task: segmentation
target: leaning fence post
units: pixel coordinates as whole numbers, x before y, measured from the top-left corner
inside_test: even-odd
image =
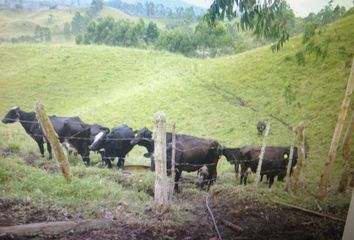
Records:
[[[305,164],[305,125],[302,121],[297,128],[296,132],[297,134],[297,153],[298,157],[297,166],[294,171],[294,176],[293,189],[295,193],[298,189],[301,179],[300,179],[303,173],[303,169]]]
[[[70,169],[70,165],[65,155],[57,137],[57,135],[45,111],[43,104],[39,101],[38,100],[35,107],[36,115],[36,116],[44,134],[48,140],[51,145],[54,152],[54,156],[57,161],[62,173],[69,183],[72,179],[72,175]]]
[[[172,148],[171,165],[171,182],[170,195],[171,200],[174,192],[175,178],[175,165],[176,147],[176,126],[177,125],[173,124],[172,135]]]
[[[330,146],[323,172],[321,179],[320,185],[319,198],[322,199],[327,196],[327,187],[328,187],[332,164],[335,158],[338,145],[344,123],[351,101],[354,88],[354,58],[353,60],[349,78],[347,84],[347,86],[344,98],[343,98],[341,107],[335,129]]]
[[[352,134],[354,130],[354,110],[353,110],[350,122],[348,127],[344,136],[343,145],[343,155],[344,163],[342,171],[341,178],[339,185],[338,192],[343,193],[341,192],[345,192],[347,188],[349,183],[350,175],[351,155],[351,151],[350,142]]]
[[[288,161],[287,169],[286,174],[286,182],[285,191],[289,192],[290,182],[291,178],[290,177],[292,165],[294,152],[295,133],[295,129],[293,127],[292,132],[292,144],[290,148],[290,155]]]
[[[168,194],[169,190],[168,183],[166,161],[166,118],[164,113],[159,112],[154,115],[156,126],[154,136],[154,148],[155,170],[155,190],[154,194],[155,204],[155,209],[161,213],[167,210],[169,202]]]
[[[256,178],[254,186],[254,193],[256,193],[260,179],[261,168],[267,143],[268,141],[268,137],[271,126],[270,122],[269,124],[267,124],[267,125],[263,141],[263,146],[262,144],[261,152],[259,158],[256,174]]]

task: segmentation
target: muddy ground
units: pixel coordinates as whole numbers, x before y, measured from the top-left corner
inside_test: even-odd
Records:
[[[222,192],[213,192],[209,194],[209,204],[215,218],[217,227],[222,239],[298,239],[341,239],[344,227],[344,222],[336,221],[297,210],[276,205],[269,205],[252,200],[248,200]],[[55,235],[44,235],[24,237],[0,234],[0,239],[70,239],[74,240],[87,239],[120,239],[124,240],[139,239],[163,239],[167,240],[174,239],[191,240],[198,239],[217,240],[218,236],[210,214],[206,206],[205,191],[199,195],[180,194],[177,202],[189,203],[196,208],[187,214],[193,214],[197,220],[178,227],[165,227],[163,215],[157,215],[151,210],[146,212],[152,222],[143,222],[128,216],[123,215],[112,218],[112,224],[108,227],[65,232]],[[58,207],[44,207],[36,206],[25,200],[6,200],[0,198],[0,227],[30,223],[75,220],[84,219],[79,214],[69,213],[65,210]],[[33,157],[22,157],[30,164],[34,161]]]
[[[342,234],[344,227],[344,223],[315,216],[293,209],[265,205],[261,203],[249,200],[224,199],[226,198],[215,193],[210,200],[210,206],[214,215],[222,239],[332,239],[341,239]],[[203,199],[198,202],[194,199],[192,203],[196,208],[192,214],[196,214],[198,221],[177,228],[170,228],[157,224],[153,225],[144,223],[135,222],[130,219],[125,218],[119,219],[112,219],[113,223],[109,228],[64,232],[58,235],[45,235],[30,237],[21,237],[8,235],[2,236],[0,235],[0,239],[96,239],[181,239],[187,240],[198,239],[217,239],[217,235],[210,215]],[[0,226],[6,226],[49,221],[78,220],[80,216],[71,215],[59,208],[42,208],[23,201],[15,200],[8,200],[0,199]],[[163,217],[154,215],[151,211],[151,216],[155,221],[163,221]],[[234,227],[227,226],[230,222]]]

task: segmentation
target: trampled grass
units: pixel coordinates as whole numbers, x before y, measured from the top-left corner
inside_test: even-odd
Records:
[[[316,59],[312,56],[308,58],[306,66],[297,66],[294,55],[300,47],[300,38],[293,38],[279,53],[272,53],[269,47],[260,48],[238,55],[208,60],[194,59],[163,52],[100,46],[30,45],[24,44],[0,46],[0,112],[3,116],[10,108],[16,105],[27,111],[33,111],[35,102],[40,99],[44,104],[48,113],[65,116],[79,115],[86,123],[98,123],[111,127],[125,123],[136,130],[146,126],[153,129],[153,114],[160,110],[167,114],[168,131],[175,122],[178,132],[219,140],[221,144],[231,147],[262,143],[262,139],[257,135],[256,124],[261,118],[271,123],[270,145],[289,145],[293,142],[291,132],[273,117],[281,119],[295,127],[302,121],[309,123],[306,133],[310,146],[310,151],[305,168],[304,181],[307,190],[302,195],[315,196],[319,182],[349,75],[349,68],[337,50],[340,46],[349,54],[354,54],[354,16],[351,15],[332,25],[325,34],[335,34],[340,37],[329,47],[329,56],[325,59]],[[23,151],[34,153],[38,151],[34,143],[19,126],[0,124],[1,148],[19,148]],[[234,178],[233,167],[222,158],[218,167],[218,184],[238,185]],[[287,81],[297,90],[297,105],[288,106],[283,96],[284,88]],[[340,146],[334,166],[330,188],[333,193],[339,179],[342,158]],[[128,156],[127,163],[150,163],[141,157],[142,150],[137,148]],[[284,187],[278,183],[274,191],[280,198],[284,198],[284,194],[278,193]]]

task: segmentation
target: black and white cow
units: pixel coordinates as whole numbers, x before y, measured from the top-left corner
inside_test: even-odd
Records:
[[[118,158],[117,168],[123,168],[126,155],[132,150],[133,146],[130,142],[134,137],[134,133],[132,129],[126,125],[122,125],[114,128],[109,132],[105,131],[101,131],[101,132],[97,134],[93,142],[89,147],[91,150],[95,151],[104,150],[103,157],[107,166],[112,169],[111,161],[115,161],[114,160],[117,156]]]

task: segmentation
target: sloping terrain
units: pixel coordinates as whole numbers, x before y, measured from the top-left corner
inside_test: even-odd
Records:
[[[347,54],[354,54],[354,16],[350,15],[329,27],[323,36],[334,35],[336,40],[329,45],[329,57],[323,60],[309,57],[305,66],[297,66],[294,53],[301,47],[299,38],[292,39],[280,52],[274,53],[267,47],[253,50],[239,55],[209,60],[191,59],[180,56],[162,52],[99,46],[29,45],[0,45],[0,113],[2,117],[12,106],[20,106],[23,110],[33,111],[36,100],[42,100],[48,113],[64,116],[79,115],[85,122],[102,124],[111,127],[125,123],[135,129],[146,127],[153,128],[153,114],[160,110],[167,114],[168,132],[174,122],[177,126],[177,132],[216,139],[226,146],[242,146],[248,144],[258,144],[263,140],[257,135],[256,124],[261,118],[271,123],[270,145],[291,145],[293,136],[286,125],[296,127],[301,120],[309,124],[306,132],[310,146],[310,151],[303,178],[303,187],[299,194],[301,201],[283,192],[283,184],[276,183],[271,192],[262,183],[258,200],[268,202],[274,198],[311,208],[344,218],[349,204],[350,195],[334,195],[339,178],[342,156],[338,153],[332,174],[329,199],[318,203],[314,199],[344,93],[349,73],[346,56],[339,53],[337,49],[344,49]],[[54,183],[52,189],[44,184],[23,184],[19,179],[31,181],[58,181],[54,162],[30,157],[37,156],[37,147],[17,123],[10,125],[0,124],[0,148],[5,156],[0,159],[1,166],[0,177],[0,197],[8,199],[30,197],[34,204],[40,204],[41,198],[35,189],[39,188],[48,198],[43,205],[58,205],[63,208],[78,209],[89,216],[101,216],[97,209],[123,206],[124,210],[129,209],[131,215],[158,221],[170,221],[177,225],[183,221],[188,222],[190,216],[206,216],[202,205],[206,194],[195,189],[194,184],[188,184],[188,177],[183,184],[184,192],[176,198],[184,205],[164,219],[149,215],[153,175],[149,172],[125,176],[113,170],[83,167],[79,160],[71,159],[78,183],[68,189],[62,184],[63,191],[56,190]],[[218,180],[211,192],[213,207],[219,209],[216,215],[229,221],[237,216],[231,207],[239,200],[250,197],[252,186],[240,186],[234,176],[233,167],[222,158],[218,166]],[[110,187],[106,190],[89,196],[84,200],[93,204],[94,214],[88,213],[88,209],[78,208],[76,199],[65,199],[66,194],[82,197],[84,193],[92,191],[91,183],[98,187],[105,184]],[[297,93],[295,103],[287,105],[283,96],[284,87],[288,82]],[[148,163],[141,156],[143,151],[137,148],[128,157],[125,163]],[[295,214],[284,226],[271,232],[294,230],[288,226],[298,227]],[[260,229],[267,230],[266,226],[256,221],[263,210],[257,210],[248,215]],[[281,222],[284,216],[291,216],[280,209],[280,213],[274,212],[274,216],[264,221]],[[13,152],[23,154],[34,166],[27,166],[24,162],[11,158]],[[135,202],[141,207],[134,211],[127,199],[135,190],[138,194]],[[318,225],[316,220],[305,218],[308,227],[299,227],[308,233]],[[111,190],[114,194],[123,191],[119,204],[110,198]],[[318,231],[308,239],[320,238],[326,231]],[[336,239],[340,234],[343,224],[338,224],[339,230],[333,230]],[[326,220],[325,229],[335,229],[333,223]],[[199,239],[215,236],[198,232]],[[202,229],[212,231],[213,226],[197,225]],[[245,204],[245,209],[257,209],[257,205]],[[194,182],[196,178],[194,173],[187,176]],[[223,212],[218,206],[224,206],[227,211]],[[113,187],[116,183],[122,190],[118,190]],[[301,231],[292,236],[303,236]],[[279,239],[288,237],[279,233]],[[273,212],[264,206],[265,212]],[[84,189],[80,190],[80,180]],[[263,235],[269,237],[278,238],[272,235]],[[99,158],[94,156],[97,163]],[[327,223],[332,227],[326,228]]]
[[[84,9],[48,9],[44,10],[39,10],[35,11],[31,10],[0,10],[0,34],[1,38],[6,39],[28,35],[34,35],[34,31],[36,26],[47,27],[54,33],[62,33],[64,28],[64,23],[71,23],[72,19],[76,12],[84,13]],[[119,10],[113,8],[105,7],[99,12],[97,17],[104,17],[108,16],[112,17],[116,20],[120,19],[133,20],[137,18],[130,16]]]

